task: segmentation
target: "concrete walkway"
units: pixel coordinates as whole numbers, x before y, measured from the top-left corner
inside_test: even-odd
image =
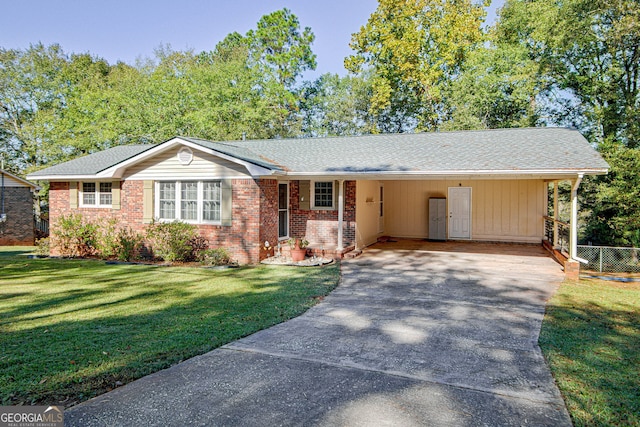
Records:
[[[537,344],[544,305],[563,277],[559,267],[538,247],[512,245],[426,244],[401,242],[376,245],[357,258],[343,263],[343,282],[329,297],[304,315],[142,379],[65,411],[66,426],[158,425],[285,426],[482,426],[571,426],[570,419]]]

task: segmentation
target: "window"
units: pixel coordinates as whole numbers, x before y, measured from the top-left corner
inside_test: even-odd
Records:
[[[278,238],[284,238],[288,237],[289,219],[289,198],[288,183],[279,183],[278,188]]]
[[[197,221],[198,217],[198,182],[181,182],[181,219],[187,221]]]
[[[177,181],[173,182],[158,182],[156,185],[156,217],[162,220],[180,220],[193,223],[215,223],[221,221],[221,181]]]
[[[221,221],[221,181],[209,181],[203,183],[203,205],[202,212],[204,221]]]
[[[101,207],[110,208],[112,205],[112,182],[102,182],[98,183],[94,182],[82,182],[81,207]]]
[[[313,189],[314,193],[312,199],[314,203],[313,207],[319,209],[333,209],[334,191],[334,181],[327,181],[325,182],[314,182]]]

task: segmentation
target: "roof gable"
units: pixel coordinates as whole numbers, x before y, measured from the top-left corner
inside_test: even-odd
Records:
[[[0,169],[0,174],[4,180],[3,184],[8,187],[29,187],[33,189],[40,189],[40,187],[34,183],[31,182],[9,172],[3,169]]]

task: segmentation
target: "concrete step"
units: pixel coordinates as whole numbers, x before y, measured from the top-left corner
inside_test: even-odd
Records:
[[[352,259],[362,254],[362,250],[353,250],[344,254],[343,257],[348,259]]]

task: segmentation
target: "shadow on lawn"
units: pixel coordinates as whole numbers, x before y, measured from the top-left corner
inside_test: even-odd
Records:
[[[245,268],[223,272],[189,268],[161,268],[145,266],[105,266],[102,262],[77,260],[29,260],[28,267],[13,267],[11,262],[0,263],[0,281],[13,302],[0,308],[0,393],[3,405],[60,403],[69,406],[143,376],[300,314],[337,285],[338,267],[310,270],[292,269],[286,278],[267,268]],[[70,285],[70,277],[77,274],[85,281]]]
[[[561,302],[548,307],[540,338],[540,344],[550,365],[576,425],[640,425],[640,389],[637,382],[640,377],[640,318],[638,314],[639,307],[624,303],[619,303],[612,307],[593,301],[586,302],[584,298],[565,297]]]

